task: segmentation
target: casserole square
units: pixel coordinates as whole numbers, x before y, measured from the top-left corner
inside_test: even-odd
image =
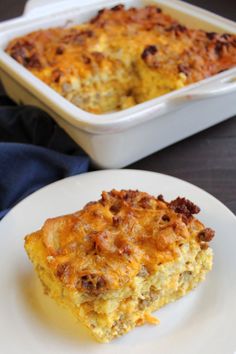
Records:
[[[156,198],[143,192],[127,190],[103,192],[100,201],[88,203],[82,210],[72,214],[47,220],[41,229],[27,236],[25,240],[25,248],[45,289],[45,293],[52,297],[59,304],[69,309],[90,331],[99,342],[107,342],[126,333],[135,327],[147,323],[155,324],[159,322],[150,313],[181,297],[197,286],[204,279],[206,274],[212,268],[212,251],[208,246],[209,241],[214,237],[214,231],[206,227],[192,215],[198,213],[200,209],[188,200],[180,198],[168,203],[160,196]]]

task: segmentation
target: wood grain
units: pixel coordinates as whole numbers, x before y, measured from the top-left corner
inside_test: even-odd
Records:
[[[164,173],[184,179],[204,189],[212,194],[224,203],[236,214],[236,116],[224,122],[160,151],[127,167],[141,169]],[[188,2],[202,7],[236,21],[236,4],[235,0],[226,0],[228,1],[217,0],[213,1],[209,0],[190,0]],[[0,2],[0,21],[21,15],[26,0],[8,0],[7,2],[3,1]],[[0,93],[4,91],[0,87]]]

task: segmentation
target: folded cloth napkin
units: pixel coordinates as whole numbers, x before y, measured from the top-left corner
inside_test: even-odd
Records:
[[[18,202],[25,197],[40,188],[54,181],[70,176],[88,171],[89,163],[89,159],[85,154],[69,136],[44,112],[34,107],[28,106],[16,106],[11,100],[6,97],[0,97],[0,219]]]

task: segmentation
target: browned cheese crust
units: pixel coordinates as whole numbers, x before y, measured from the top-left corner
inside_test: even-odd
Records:
[[[178,198],[170,203],[165,202],[161,196],[155,198],[144,192],[125,190],[120,191],[113,190],[109,192],[103,192],[101,200],[87,204],[82,210],[72,214],[47,220],[41,230],[26,237],[26,248],[36,239],[41,241],[47,260],[47,266],[52,270],[54,274],[65,286],[85,293],[97,295],[129,285],[138,274],[144,271],[150,275],[155,274],[159,266],[172,261],[178,257],[182,246],[195,239],[202,249],[208,248],[208,242],[214,237],[214,231],[204,226],[201,222],[194,218],[193,214],[198,213],[200,209],[189,201],[183,198]]]

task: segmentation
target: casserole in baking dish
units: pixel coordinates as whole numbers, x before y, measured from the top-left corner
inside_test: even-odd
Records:
[[[122,3],[113,7],[99,10],[96,16],[85,23],[70,27],[59,27],[36,31],[24,36],[14,39],[7,45],[6,52],[12,57],[68,100],[80,108],[93,113],[103,113],[127,108],[146,101],[228,69],[236,66],[236,35],[227,33],[219,34],[198,29],[190,29],[163,12],[161,8],[155,5],[148,5],[141,8],[134,7],[126,8]]]
[[[95,4],[79,7],[77,1],[69,0],[59,7],[46,5],[44,13],[43,6],[40,11],[30,12],[19,18],[1,24],[0,47],[0,76],[7,92],[15,101],[35,105],[47,111],[90,156],[92,160],[97,166],[105,168],[122,167],[151,153],[232,116],[236,113],[235,101],[236,97],[236,69],[234,68],[174,91],[124,110],[99,115],[82,110],[66,100],[5,53],[5,49],[10,41],[15,38],[40,29],[44,29],[66,25],[69,19],[71,26],[83,23],[95,16],[98,10],[107,6],[107,1],[99,1]],[[229,33],[236,33],[236,27],[235,23],[180,1],[171,0],[162,0],[155,2],[162,8],[163,12],[177,19],[186,26],[210,32]],[[128,7],[142,7],[144,3],[138,0],[127,0],[122,2]],[[121,1],[110,1],[109,6],[116,6]]]

